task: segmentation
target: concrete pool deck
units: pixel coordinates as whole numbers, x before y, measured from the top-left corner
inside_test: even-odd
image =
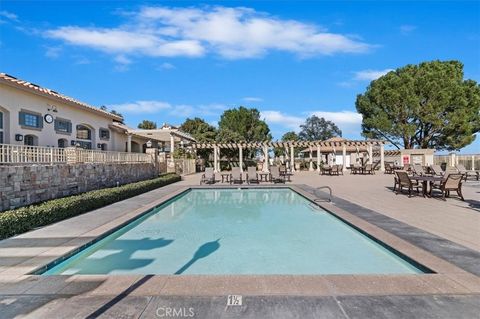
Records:
[[[312,199],[322,197],[312,187],[331,184],[336,197],[333,204],[321,203],[326,209],[438,273],[415,275],[352,275],[300,276],[283,275],[273,276],[190,276],[107,276],[103,275],[85,276],[39,276],[27,274],[64,255],[140,215],[149,208],[157,205],[180,193],[192,185],[198,185],[199,175],[187,176],[185,180],[121,202],[0,242],[0,311],[2,318],[27,317],[104,317],[149,318],[161,317],[158,311],[167,308],[193,308],[197,318],[223,317],[227,318],[244,317],[330,317],[334,318],[391,317],[423,314],[440,318],[472,318],[480,312],[480,260],[478,250],[478,233],[469,232],[479,225],[477,208],[454,199],[445,202],[434,199],[414,198],[399,195],[381,210],[375,205],[383,205],[391,195],[386,185],[391,175],[323,177],[306,172],[297,173],[293,182],[297,191]],[[454,217],[444,220],[445,226],[438,222],[426,229],[421,227],[421,219],[408,219],[407,210],[414,209],[417,216],[424,213],[419,201],[432,202],[440,220],[446,216],[440,208]],[[447,227],[449,223],[461,224],[461,216],[467,216],[466,234],[457,235]],[[227,295],[243,295],[243,306],[226,306]],[[466,187],[465,198],[472,201],[479,189],[473,181],[471,186]],[[351,191],[354,177],[359,190],[357,195],[343,195]],[[400,203],[407,217],[396,213],[395,203]],[[415,204],[406,204],[404,197]],[[367,197],[364,189],[371,189]]]

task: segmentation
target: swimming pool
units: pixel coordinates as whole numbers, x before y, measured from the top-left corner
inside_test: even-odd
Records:
[[[419,268],[358,231],[289,188],[271,189],[193,189],[150,211],[138,219],[47,270],[44,275],[64,274],[275,274],[410,274],[423,273]]]

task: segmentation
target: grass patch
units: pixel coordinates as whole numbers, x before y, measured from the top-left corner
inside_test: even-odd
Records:
[[[152,190],[181,180],[181,177],[175,174],[167,174],[157,178],[123,185],[122,186],[91,191],[80,194],[62,198],[55,199],[17,209],[0,212],[0,239],[4,239],[30,230],[76,216],[111,204],[122,200],[127,199]]]

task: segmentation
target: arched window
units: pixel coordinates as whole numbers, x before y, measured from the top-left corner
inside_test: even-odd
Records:
[[[3,120],[3,112],[0,111],[0,144],[4,143],[4,135],[3,131],[4,127]]]
[[[33,146],[37,146],[38,144],[38,137],[34,135],[25,135],[24,138],[24,145]]]
[[[58,147],[60,148],[64,148],[68,146],[68,140],[66,139],[58,139]]]
[[[92,136],[91,131],[91,129],[84,125],[77,125],[76,128],[77,131],[76,136],[77,139],[87,140],[91,140]]]

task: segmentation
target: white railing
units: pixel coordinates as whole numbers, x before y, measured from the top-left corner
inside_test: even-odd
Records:
[[[58,164],[93,163],[154,163],[154,154],[119,152],[90,150],[72,147],[64,148],[45,147],[5,144],[0,144],[0,165],[31,164]]]
[[[93,150],[74,148],[67,148],[67,161],[70,163],[136,163],[140,162],[145,163],[152,163],[154,160],[154,156],[150,154],[142,153],[115,152],[109,151],[103,151]]]
[[[66,158],[65,149],[59,148],[48,147],[28,146],[22,145],[0,144],[0,164],[47,164],[66,163]]]
[[[449,166],[455,166],[459,164],[463,165],[467,170],[476,170],[480,169],[480,154],[460,154],[453,153],[446,155],[434,155],[434,164],[442,165],[440,164],[445,163]]]

